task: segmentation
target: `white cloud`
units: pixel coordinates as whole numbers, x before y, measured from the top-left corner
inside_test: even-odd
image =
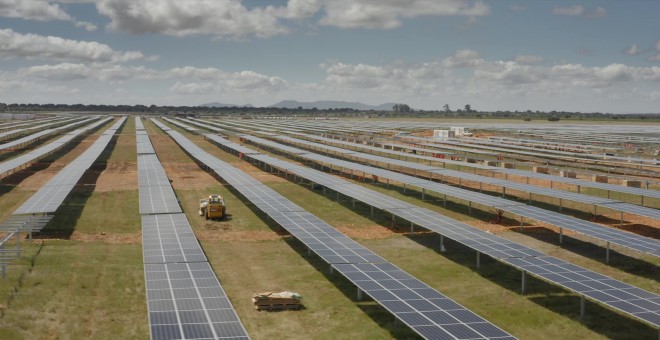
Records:
[[[76,21],[75,24],[76,27],[81,27],[88,31],[95,31],[97,28],[98,27],[94,24],[90,22],[82,21]]]
[[[38,0],[0,0],[0,16],[14,18],[19,18],[29,20],[41,21],[62,20],[67,21],[72,19],[65,11],[61,9],[59,5],[48,1]]]
[[[254,90],[277,91],[288,87],[288,83],[282,78],[262,74],[252,71],[228,72],[215,68],[199,68],[188,66],[163,70],[158,70],[141,67],[112,64],[95,63],[90,65],[83,64],[61,63],[59,64],[33,66],[19,70],[19,75],[55,81],[91,80],[106,82],[123,82],[133,80],[150,80],[155,81],[176,80],[177,82],[172,88],[172,92],[185,94],[215,92],[221,89],[244,91]]]
[[[207,35],[218,37],[245,37],[250,36],[267,37],[287,32],[278,21],[273,8],[260,8],[248,9],[238,0],[100,0],[97,6],[99,13],[111,19],[109,26],[112,30],[124,31],[135,34],[158,33],[176,36]],[[297,1],[292,10],[304,11],[303,1]]]
[[[585,8],[581,5],[575,5],[577,6],[567,7],[557,7],[553,8],[552,13],[558,15],[574,16],[578,16],[584,14],[585,10]]]
[[[478,52],[471,50],[459,50],[452,56],[448,57],[443,60],[443,64],[447,67],[452,68],[470,67],[474,67],[480,64],[484,61]]]
[[[306,18],[312,16],[319,11],[322,5],[321,0],[289,0],[286,7],[271,7],[270,5],[267,9],[270,13],[277,17],[289,19],[297,19]]]
[[[635,43],[629,47],[625,49],[624,48],[624,53],[628,55],[637,55],[641,53],[642,53],[642,49]]]
[[[76,60],[92,62],[122,62],[144,58],[143,53],[135,51],[121,52],[115,51],[107,45],[91,41],[82,41],[66,39],[59,37],[17,33],[10,29],[0,29],[0,59],[18,58],[39,59],[68,60]]]
[[[70,21],[77,27],[83,28],[88,31],[93,31],[97,29],[96,25],[92,23],[84,21],[80,21],[72,17],[61,8],[57,2],[76,2],[74,1],[56,1],[34,0],[0,0],[0,17],[21,18],[19,19],[38,21]]]
[[[441,60],[419,64],[370,65],[360,64],[347,64],[336,62],[320,65],[326,72],[326,78],[323,84],[330,88],[357,88],[367,91],[382,93],[386,90],[389,95],[399,95],[403,93],[411,93],[422,96],[431,95],[465,94],[480,95],[499,93],[541,94],[552,93],[563,93],[572,89],[597,91],[635,82],[660,82],[660,67],[634,67],[621,64],[612,64],[601,67],[588,67],[577,64],[561,64],[548,67],[537,64],[529,65],[529,61],[538,61],[543,59],[530,56],[521,56],[525,62],[515,61],[489,61],[482,59],[476,51],[462,50],[451,56]],[[465,75],[465,70],[472,71],[470,75]]]
[[[571,7],[557,7],[553,8],[552,13],[556,15],[573,16],[582,16],[586,18],[592,18],[590,19],[606,17],[607,13],[605,8],[598,6],[592,11],[587,10],[584,6],[580,5],[576,5]]]
[[[326,0],[324,4],[325,16],[321,19],[320,24],[348,28],[355,28],[388,29],[400,27],[402,18],[412,18],[425,15],[432,16],[447,16],[451,15],[470,16],[480,16],[490,14],[490,9],[486,4],[480,1],[473,3],[466,1],[454,0],[446,1],[424,0],[392,1],[370,0]]]

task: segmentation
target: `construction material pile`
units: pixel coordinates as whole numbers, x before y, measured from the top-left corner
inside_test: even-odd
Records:
[[[302,297],[300,294],[292,292],[285,291],[279,293],[267,292],[257,293],[253,294],[252,299],[256,309],[260,311],[263,310],[273,311],[282,310],[299,310],[302,306]]]

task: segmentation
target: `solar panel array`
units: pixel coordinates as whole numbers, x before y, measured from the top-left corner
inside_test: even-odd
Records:
[[[314,215],[306,211],[268,187],[245,173],[209,154],[176,131],[170,129],[166,131],[181,147],[195,159],[203,163],[224,179],[252,203],[302,242],[312,251],[329,263],[358,287],[369,295],[424,338],[471,339],[475,338],[512,339],[512,336],[408,274],[346,236]]]
[[[32,123],[25,125],[28,125],[29,127],[25,128],[12,130],[0,133],[0,138],[20,133],[31,130],[37,130],[45,128],[49,126],[58,125],[63,123],[73,121],[78,119],[76,118],[70,118],[68,119],[58,119],[58,120],[54,122],[50,121],[45,124],[34,125]],[[33,125],[33,126],[29,126],[30,125]]]
[[[250,339],[246,331],[208,261],[185,215],[181,211],[173,191],[162,166],[155,152],[138,154],[138,168],[140,203],[140,210],[142,217],[143,256],[150,327],[151,340],[188,339]],[[140,119],[136,117],[136,134],[139,142],[150,145],[141,150],[153,150],[149,137],[144,133],[144,127]],[[157,206],[152,203],[163,201],[169,202],[172,206]],[[150,202],[147,209],[142,208],[145,201]]]
[[[79,136],[84,133],[92,130],[108,122],[112,118],[106,118],[97,121],[92,124],[85,126],[68,133],[54,141],[29,152],[1,163],[0,164],[0,174],[3,174],[28,164],[66,145]]]
[[[92,165],[105,149],[116,132],[126,120],[126,117],[122,117],[94,142],[92,145],[73,161],[66,166],[48,182],[43,186],[14,212],[13,215],[23,214],[52,213],[56,211],[83,175]]]
[[[586,181],[584,180],[539,173],[515,169],[510,169],[474,163],[458,161],[454,161],[450,159],[441,159],[391,150],[387,150],[382,148],[322,137],[306,134],[299,134],[300,136],[312,139],[346,146],[348,148],[354,148],[358,147],[362,149],[394,155],[401,157],[432,161],[461,166],[461,167],[481,169],[509,175],[513,175],[530,178],[547,180],[559,183],[564,183],[584,187],[596,188],[613,192],[617,192],[650,197],[660,198],[660,192],[652,190],[621,186],[612,184]],[[394,146],[407,149],[411,147],[405,145],[393,144],[386,144],[389,146]],[[419,151],[430,152],[434,151],[431,149],[427,149],[412,148]]]
[[[625,187],[611,184],[585,181],[583,180],[569,178],[512,169],[506,169],[478,164],[444,159],[442,162],[480,169],[484,169],[507,174],[517,174],[520,176],[526,176],[530,178],[536,178],[571,184],[578,186],[589,187],[615,192],[619,192],[651,197],[660,198],[660,192],[656,191],[630,187]],[[381,152],[385,152],[397,154],[402,157],[428,159],[428,157],[397,152],[387,151],[380,148],[372,147],[365,145],[359,145],[360,148],[371,149]],[[401,144],[389,144],[385,143],[385,145],[409,149],[423,150],[425,152],[434,152],[428,147],[438,148],[442,148],[442,145],[436,144],[431,144],[425,145],[426,149],[420,149],[412,146]],[[299,134],[312,138],[331,141],[335,143],[342,143],[356,147],[355,144],[314,136],[303,134]],[[492,156],[497,154],[491,151],[470,150],[464,150],[465,151],[487,154]],[[319,122],[314,122],[314,127],[313,132],[316,133],[320,130],[328,131],[328,128],[318,127]],[[290,130],[280,128],[280,130],[290,134]],[[428,129],[428,126],[415,126],[415,128],[421,128]],[[263,124],[261,121],[259,126],[251,125],[260,129]],[[462,151],[455,146],[450,149]],[[240,122],[241,126],[247,124],[246,122]],[[417,141],[429,141],[426,139],[420,139]],[[229,124],[237,124],[234,121]],[[265,129],[269,132],[273,129]],[[436,161],[441,161],[437,158]]]
[[[632,233],[602,226],[592,222],[585,221],[569,216],[497,197],[492,196],[450,186],[391,171],[354,163],[299,150],[295,155],[304,159],[311,160],[333,165],[337,167],[376,175],[380,178],[387,179],[414,186],[437,193],[503,210],[514,214],[562,228],[579,232],[594,238],[660,257],[660,241]],[[260,138],[246,135],[242,135],[242,137],[253,142],[290,153],[294,148]],[[365,155],[365,159],[377,160],[387,164],[403,164],[399,161],[371,155]],[[352,152],[351,156],[355,158],[363,158],[362,153]],[[314,147],[323,149],[323,145],[314,143]],[[417,163],[405,163],[406,166],[414,167]],[[302,140],[294,140],[303,144],[310,143]],[[422,166],[423,170],[431,166]],[[444,174],[447,170],[437,172]],[[283,140],[293,140],[287,137]]]
[[[53,134],[57,133],[59,131],[69,129],[75,126],[87,123],[94,120],[98,119],[100,117],[94,117],[86,119],[80,120],[55,128],[47,129],[6,143],[0,145],[0,150],[4,150],[12,148],[38,140],[43,137]]]
[[[660,328],[660,295],[655,294],[550,256],[538,251],[494,235],[421,207],[410,209],[394,209],[386,208],[382,210],[449,238],[519,269],[584,296]],[[323,185],[343,180],[336,178],[330,181],[323,181],[322,177],[335,177],[326,173],[295,164],[288,163],[286,168],[282,169]],[[260,154],[249,156],[265,164],[274,165],[284,162],[269,156]],[[340,193],[348,186],[359,186],[345,181],[345,184],[327,187]],[[384,200],[391,199],[386,195],[363,188],[361,190],[371,191],[372,197],[380,197]],[[230,150],[237,144],[225,140],[223,147]],[[370,201],[359,195],[349,196],[360,201]],[[568,271],[579,273],[582,276],[572,276]],[[571,279],[582,286],[567,283]],[[601,285],[594,281],[605,281],[608,285]],[[541,262],[548,262],[543,266]]]
[[[185,130],[192,133],[196,133],[199,129],[183,123],[179,121],[171,119],[164,117],[162,117],[162,119],[172,124],[176,125]]]
[[[177,198],[171,185],[164,168],[156,155],[149,137],[146,132],[140,118],[136,116],[136,125],[136,141],[138,152],[137,158],[138,162],[139,208],[140,214],[162,214],[181,213],[182,211]],[[140,125],[140,130],[137,129]]]

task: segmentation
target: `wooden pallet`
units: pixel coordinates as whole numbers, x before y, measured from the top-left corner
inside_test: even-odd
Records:
[[[255,304],[255,309],[259,310],[259,311],[263,310],[270,311],[291,310],[298,310],[301,308],[301,304],[298,303],[294,304],[280,304],[278,303],[268,304],[258,303],[260,304]]]

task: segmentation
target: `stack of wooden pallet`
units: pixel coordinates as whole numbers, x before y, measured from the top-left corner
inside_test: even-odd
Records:
[[[302,296],[296,293],[290,292],[281,292],[279,293],[267,292],[253,294],[252,301],[257,310],[266,310],[270,311],[283,310],[299,310],[302,306]]]

